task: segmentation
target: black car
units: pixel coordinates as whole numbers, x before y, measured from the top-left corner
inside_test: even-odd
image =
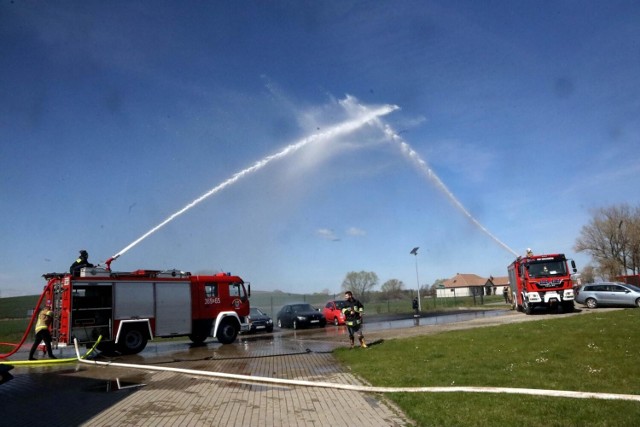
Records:
[[[272,332],[274,327],[273,323],[272,318],[259,309],[255,307],[251,307],[249,316],[250,328],[249,332],[254,332],[261,331]]]
[[[277,324],[279,328],[289,327],[296,329],[303,327],[310,327],[315,326],[322,327],[326,327],[326,319],[322,313],[308,303],[296,303],[284,305],[277,315]]]

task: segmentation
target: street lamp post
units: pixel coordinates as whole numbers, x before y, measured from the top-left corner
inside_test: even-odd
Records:
[[[421,313],[421,308],[420,287],[420,283],[419,279],[418,270],[417,255],[419,247],[416,247],[411,250],[410,254],[413,254],[415,257],[416,274],[417,282],[417,286],[418,306],[418,312]]]

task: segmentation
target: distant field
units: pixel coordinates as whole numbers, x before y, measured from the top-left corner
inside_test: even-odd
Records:
[[[25,296],[4,298],[0,298],[0,319],[14,319],[27,317],[34,308],[39,298],[39,295],[34,295],[30,296]]]
[[[39,298],[38,294],[33,296],[26,296],[6,298],[0,298],[0,343],[18,343],[23,336],[29,324],[30,319],[29,315],[35,307]],[[5,353],[11,350],[13,347],[5,345],[0,345],[0,353]]]

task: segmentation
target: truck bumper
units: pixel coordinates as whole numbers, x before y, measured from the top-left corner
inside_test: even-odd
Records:
[[[572,289],[561,291],[536,292],[532,292],[527,295],[529,303],[533,303],[536,304],[541,303],[545,304],[558,303],[565,301],[574,301],[574,293]]]

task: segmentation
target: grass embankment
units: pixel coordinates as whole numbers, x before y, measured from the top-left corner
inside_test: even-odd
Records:
[[[30,319],[28,315],[34,308],[38,300],[39,296],[21,296],[23,297],[0,298],[0,342],[9,343],[18,343],[22,338],[29,323]],[[13,346],[0,345],[0,353],[5,353],[11,350]]]
[[[335,355],[355,373],[375,386],[482,386],[550,389],[629,394],[640,394],[640,309],[624,310],[512,324],[387,341],[364,350],[338,349]],[[501,394],[452,393],[395,393],[387,395],[419,426],[636,426],[640,424],[640,403],[608,400],[557,398]]]

